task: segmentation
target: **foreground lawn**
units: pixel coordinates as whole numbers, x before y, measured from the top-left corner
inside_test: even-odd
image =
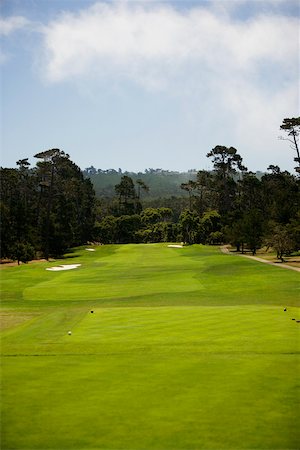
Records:
[[[94,252],[77,251],[61,264],[80,263],[81,268],[65,272],[51,272],[44,269],[58,263],[42,263],[3,269],[1,273],[3,318],[2,347],[2,405],[2,449],[232,449],[297,449],[300,437],[298,429],[299,375],[299,338],[300,320],[299,308],[299,274],[235,256],[221,254],[218,249],[200,246],[175,249],[160,245],[102,246]]]

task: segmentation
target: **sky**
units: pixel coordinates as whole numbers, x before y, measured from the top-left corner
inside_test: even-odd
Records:
[[[271,164],[294,173],[294,152],[287,141],[278,139],[283,118],[299,116],[299,10],[299,0],[198,0],[190,1],[118,0],[95,1],[89,0],[0,0],[1,133],[1,166],[16,167],[16,160],[27,158],[35,165],[34,154],[50,148],[60,148],[82,169],[92,166],[103,169],[111,168],[132,171],[143,171],[147,168],[159,168],[178,171],[212,169],[212,162],[205,155],[217,145],[236,148],[249,170],[265,170]]]

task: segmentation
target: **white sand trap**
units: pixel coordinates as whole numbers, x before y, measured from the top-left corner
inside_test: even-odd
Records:
[[[171,244],[167,246],[170,248],[183,248],[183,245],[177,244]]]
[[[96,250],[91,248],[87,248],[84,250],[93,252]]]
[[[69,270],[78,268],[82,264],[70,264],[68,265],[62,265],[54,267],[48,268],[46,268],[46,270],[51,271],[56,271]]]

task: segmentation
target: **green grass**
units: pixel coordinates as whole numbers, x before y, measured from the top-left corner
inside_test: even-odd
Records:
[[[63,261],[8,267],[1,271],[3,323],[2,340],[2,449],[26,449],[90,449],[156,449],[299,449],[299,341],[300,325],[293,318],[300,320],[299,306],[300,286],[298,273],[231,255],[221,254],[217,248],[196,245],[179,249],[168,248],[166,244],[149,245],[101,246],[94,252],[78,249]],[[81,268],[65,272],[51,272],[44,269],[60,263],[81,263]]]

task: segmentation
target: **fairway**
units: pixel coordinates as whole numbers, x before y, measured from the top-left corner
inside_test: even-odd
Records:
[[[95,246],[95,252],[86,251],[84,247],[76,249],[62,260],[3,268],[1,272],[2,324],[1,340],[2,360],[2,415],[1,448],[8,450],[120,449],[124,450],[155,449],[298,449],[300,440],[299,426],[299,378],[300,292],[299,273],[231,255],[222,254],[218,248],[199,245],[181,248],[169,248],[167,244],[130,245]],[[82,264],[75,269],[55,272],[45,270],[62,264]]]

